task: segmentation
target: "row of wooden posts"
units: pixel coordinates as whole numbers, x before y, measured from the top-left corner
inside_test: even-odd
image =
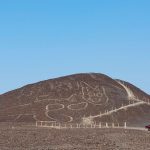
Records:
[[[67,128],[125,128],[127,127],[127,123],[125,122],[121,124],[117,123],[118,124],[114,123],[109,123],[105,122],[107,123],[103,123],[99,122],[101,123],[88,124],[84,124],[74,123],[70,124],[60,123],[55,122],[43,121],[37,121],[36,123],[36,127],[43,127],[56,128],[60,129]]]

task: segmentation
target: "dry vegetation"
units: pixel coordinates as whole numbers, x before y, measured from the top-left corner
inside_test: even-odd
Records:
[[[4,125],[0,127],[0,150],[150,150],[150,132],[144,131],[129,130],[119,129],[61,129],[63,130],[56,129],[40,128],[36,128],[32,126],[25,127],[23,126],[11,127],[13,126],[4,126]]]

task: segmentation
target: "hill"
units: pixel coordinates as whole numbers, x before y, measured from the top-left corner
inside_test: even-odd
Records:
[[[150,96],[138,88],[131,84],[127,82],[120,80],[116,80],[109,77],[103,74],[93,73],[88,74],[77,74],[44,81],[39,82],[34,84],[31,84],[4,94],[0,95],[0,122],[35,122],[36,120],[45,121],[51,121],[79,123],[83,123],[88,124],[96,121],[97,122],[112,122],[116,123],[121,122],[126,122],[130,125],[138,126],[142,126],[150,122]]]

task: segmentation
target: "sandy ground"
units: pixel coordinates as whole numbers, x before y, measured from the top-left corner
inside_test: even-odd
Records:
[[[30,126],[26,127],[22,126],[14,127],[0,126],[0,150],[150,150],[150,132],[146,131],[131,130],[117,129],[64,129],[60,130],[58,129],[38,128]]]

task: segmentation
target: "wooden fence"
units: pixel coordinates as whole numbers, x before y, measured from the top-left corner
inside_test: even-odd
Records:
[[[105,122],[107,123],[102,122],[90,124],[86,124],[72,123],[61,123],[57,122],[43,121],[36,121],[36,127],[46,127],[59,129],[72,128],[127,128],[127,124],[126,122],[122,123],[109,123]]]

